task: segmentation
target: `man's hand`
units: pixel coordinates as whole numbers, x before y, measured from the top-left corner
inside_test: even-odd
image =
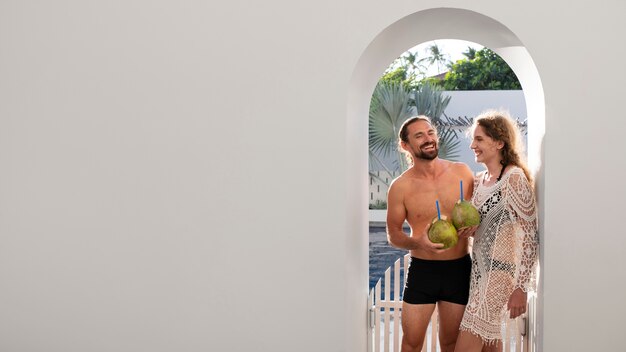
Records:
[[[428,236],[428,231],[430,228],[430,224],[419,237],[414,238],[420,248],[424,250],[435,254],[439,254],[444,252],[444,244],[440,243],[435,243],[431,242]]]
[[[474,226],[461,228],[457,230],[457,235],[458,233],[459,238],[468,238],[474,235],[478,227],[478,225]]]
[[[513,292],[510,297],[506,308],[510,311],[510,318],[513,319],[525,313],[527,305],[527,293],[523,291],[519,288],[516,288]]]

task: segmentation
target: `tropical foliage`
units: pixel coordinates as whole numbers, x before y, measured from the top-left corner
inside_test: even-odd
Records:
[[[436,83],[446,90],[517,90],[521,89],[521,85],[517,77],[509,66],[501,57],[491,50],[487,48],[475,51],[468,47],[468,51],[464,54],[468,59],[459,60],[451,66],[443,81]]]
[[[428,46],[429,55],[426,59],[429,65],[433,65],[437,67],[437,73],[441,73],[443,67],[448,66],[449,62],[449,54],[442,52],[439,46],[435,43]]]
[[[369,120],[369,144],[370,170],[375,169],[383,169],[391,174],[395,171],[401,171],[406,170],[407,166],[405,159],[398,149],[398,132],[403,122],[409,117],[414,114],[415,110],[411,103],[411,97],[410,90],[406,89],[402,83],[380,81],[376,87],[373,94],[370,105]],[[371,176],[378,178],[376,175],[370,172]],[[387,183],[383,179],[382,182]]]
[[[380,78],[379,82],[383,82],[389,84],[394,84],[398,85],[400,84],[407,89],[411,89],[416,85],[416,81],[414,76],[410,73],[408,68],[404,66],[401,66],[387,72]]]

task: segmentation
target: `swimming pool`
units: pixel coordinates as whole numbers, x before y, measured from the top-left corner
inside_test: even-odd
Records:
[[[388,244],[386,232],[384,227],[370,227],[369,232],[369,289],[373,288],[378,280],[384,278],[384,273],[389,267],[393,265],[396,260],[403,257],[408,251],[395,248]],[[404,275],[403,269],[401,269],[401,275]]]

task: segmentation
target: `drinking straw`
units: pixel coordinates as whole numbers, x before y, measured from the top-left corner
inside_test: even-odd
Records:
[[[439,221],[441,218],[440,209],[438,200],[436,200],[436,204],[438,216]]]
[[[463,201],[463,182],[464,181],[460,180],[460,200]]]

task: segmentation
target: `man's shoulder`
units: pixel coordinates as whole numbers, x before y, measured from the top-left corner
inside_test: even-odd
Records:
[[[394,199],[403,199],[405,194],[411,189],[411,178],[408,176],[406,171],[405,171],[390,182],[387,194],[388,200],[393,198]]]
[[[442,159],[440,159],[446,166],[448,170],[452,171],[452,172],[461,174],[468,173],[472,173],[470,168],[467,164],[463,162],[453,161]]]
[[[408,182],[410,177],[406,174],[410,171],[408,170],[406,170],[403,172],[398,176],[394,179],[392,181],[390,184],[390,187],[393,187],[394,185],[397,187]]]

